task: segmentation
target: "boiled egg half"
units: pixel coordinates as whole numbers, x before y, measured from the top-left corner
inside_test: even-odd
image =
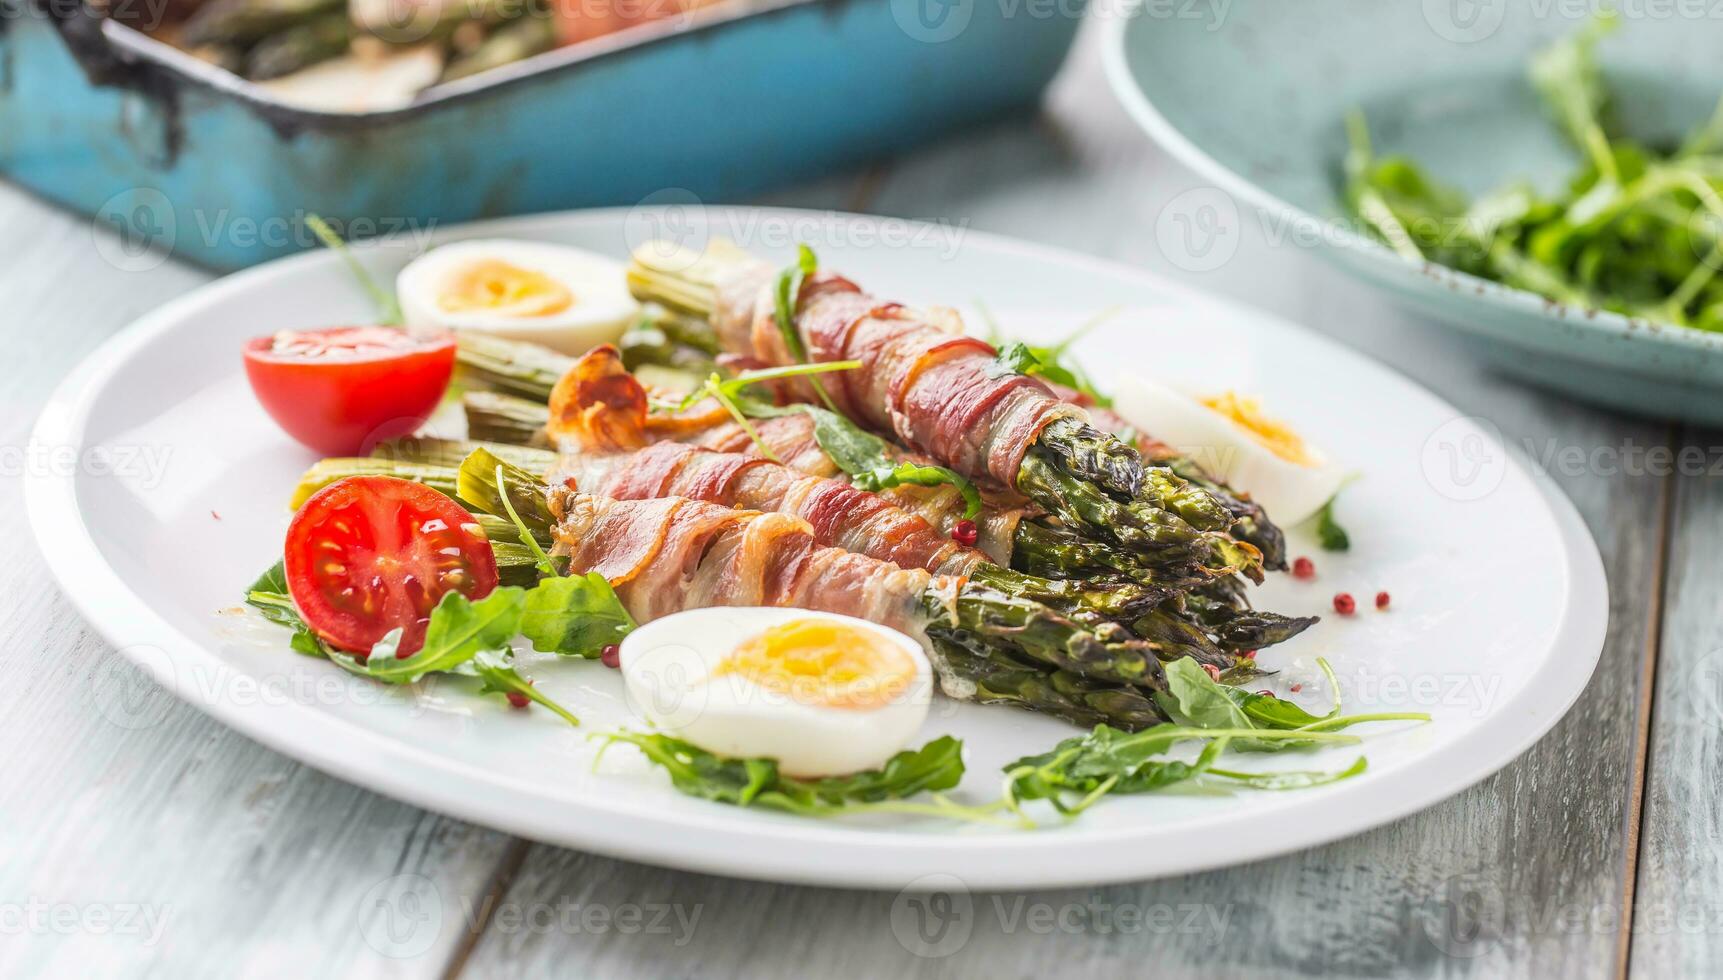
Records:
[[[1116,386],[1115,410],[1144,433],[1188,456],[1223,483],[1252,497],[1275,522],[1289,526],[1308,519],[1341,488],[1347,473],[1285,423],[1267,415],[1257,399],[1232,391],[1202,392],[1127,375]]]
[[[603,256],[568,246],[509,240],[475,240],[448,244],[431,250],[404,267],[397,280],[398,297],[408,330],[443,329],[482,331],[506,338],[533,342],[576,356],[599,344],[615,341],[638,316],[639,306],[627,291],[624,266]]]
[[[916,737],[928,713],[932,689],[931,664],[919,644],[904,634],[861,619],[797,609],[716,607],[689,610],[647,623],[627,636],[621,646],[620,664],[631,704],[657,728],[715,754],[735,758],[771,758],[785,775],[801,777],[842,775],[879,767]]]

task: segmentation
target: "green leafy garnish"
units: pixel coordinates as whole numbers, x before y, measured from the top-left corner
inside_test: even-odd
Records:
[[[307,214],[304,219],[306,224],[325,246],[340,255],[358,283],[372,298],[377,306],[379,314],[378,324],[398,326],[403,323],[404,317],[396,295],[391,291],[382,288],[352,253],[346,242],[319,215]]]
[[[600,656],[605,646],[619,642],[638,625],[622,605],[608,581],[596,572],[545,579],[526,594],[520,630],[538,651],[593,659]]]
[[[805,244],[798,244],[798,260],[780,272],[774,290],[774,312],[776,324],[788,350],[798,362],[807,362],[808,358],[805,345],[794,322],[801,288],[806,279],[817,271],[817,260],[812,250]],[[818,379],[814,378],[811,383],[824,404],[835,413],[837,408]]]
[[[258,610],[269,621],[293,631],[289,646],[296,652],[313,657],[329,657],[331,649],[307,627],[291,598],[285,577],[284,562],[278,561],[255,581],[247,591],[245,602]]]
[[[1535,53],[1528,68],[1528,81],[1544,102],[1555,124],[1580,153],[1580,169],[1558,193],[1543,194],[1521,180],[1474,199],[1440,183],[1405,157],[1375,158],[1363,114],[1354,111],[1347,124],[1350,147],[1345,164],[1345,200],[1371,234],[1410,261],[1436,263],[1572,305],[1711,331],[1723,329],[1723,171],[1714,153],[1723,142],[1723,104],[1667,156],[1610,132],[1610,98],[1595,54],[1598,43],[1616,27],[1617,17],[1606,12],[1576,34]]]
[[[565,708],[536,690],[531,681],[519,674],[512,662],[512,654],[505,650],[480,650],[459,672],[469,670],[482,681],[480,694],[495,693],[520,695],[546,708],[576,727],[580,726],[580,720]]]
[[[668,771],[674,787],[684,794],[735,806],[773,809],[805,816],[823,817],[860,812],[903,812],[993,822],[1001,804],[980,807],[964,806],[936,794],[957,786],[964,772],[961,741],[944,735],[915,750],[906,750],[893,756],[882,768],[838,777],[800,779],[783,775],[771,759],[731,759],[714,754],[666,734],[622,731],[600,736],[608,745],[620,742],[635,746],[652,762]],[[904,799],[923,792],[935,793],[931,803],[912,803]]]
[[[1237,749],[1253,751],[1278,751],[1290,748],[1304,748],[1314,743],[1300,741],[1295,735],[1333,732],[1361,723],[1400,720],[1429,722],[1429,714],[1418,712],[1387,712],[1351,715],[1340,715],[1339,684],[1326,660],[1317,661],[1335,695],[1335,703],[1329,713],[1318,718],[1295,704],[1268,694],[1249,693],[1215,680],[1194,659],[1186,657],[1166,665],[1167,690],[1156,694],[1157,703],[1178,723],[1196,730],[1226,731]]]
[[[751,371],[726,379],[715,373],[673,408],[684,410],[706,397],[718,401],[747,433],[762,456],[774,462],[782,462],[760,436],[750,419],[778,417],[804,411],[814,420],[814,438],[822,450],[861,489],[876,492],[904,485],[936,486],[949,483],[963,495],[966,505],[965,518],[974,518],[983,507],[979,492],[971,481],[947,467],[898,460],[889,442],[863,429],[840,413],[811,404],[778,405],[746,395],[747,387],[771,380],[857,369],[863,365],[859,360],[805,364]]]
[[[1214,770],[1214,762],[1240,735],[1268,743],[1278,740],[1306,745],[1323,743],[1354,744],[1361,740],[1344,734],[1317,733],[1302,737],[1290,732],[1257,732],[1250,729],[1209,729],[1164,723],[1132,734],[1102,724],[1088,733],[1064,740],[1047,753],[1020,759],[1006,766],[1006,798],[1014,808],[1024,801],[1044,799],[1066,816],[1076,816],[1105,796],[1144,793],[1183,783],[1198,782],[1209,773],[1252,788],[1273,789],[1307,786],[1347,778],[1362,771],[1362,760],[1343,771],[1332,773],[1246,773]],[[1196,759],[1188,762],[1166,757],[1167,752],[1182,742],[1208,740]],[[1275,777],[1291,776],[1280,786]]]
[[[1100,407],[1111,408],[1114,403],[1112,398],[1099,390],[1090,377],[1079,365],[1066,359],[1069,347],[1112,314],[1114,310],[1107,310],[1078,328],[1063,340],[1051,346],[1034,346],[1021,341],[1010,342],[1001,348],[996,358],[994,371],[1036,376],[1083,394]],[[996,338],[999,330],[989,316],[990,330]]]
[[[525,590],[518,587],[501,587],[475,602],[454,591],[444,594],[431,614],[423,644],[419,650],[405,658],[396,657],[403,631],[399,628],[391,631],[374,646],[365,664],[367,675],[389,683],[412,683],[431,673],[448,672],[472,659],[479,651],[507,649],[519,632],[525,603]]]
[[[1345,551],[1350,549],[1350,539],[1348,533],[1334,518],[1334,507],[1339,495],[1338,491],[1327,500],[1314,517],[1319,544],[1326,551]]]
[[[431,613],[423,646],[408,658],[397,658],[402,629],[391,630],[364,659],[331,647],[310,632],[287,593],[284,566],[280,561],[254,582],[245,600],[272,622],[294,630],[290,646],[298,652],[327,659],[351,673],[389,684],[412,684],[431,674],[452,674],[477,678],[482,682],[481,693],[517,694],[538,703],[577,726],[577,717],[538,691],[513,667],[512,639],[525,628],[540,650],[591,656],[581,643],[627,632],[614,621],[618,612],[630,629],[634,625],[603,578],[547,579],[530,591],[515,587],[499,588],[480,600],[470,601],[455,591],[445,594]],[[576,621],[583,614],[591,621]]]
[[[802,411],[813,417],[815,441],[837,467],[849,476],[856,488],[876,492],[906,485],[934,486],[948,484],[956,488],[965,500],[965,518],[972,519],[982,510],[980,491],[966,477],[946,467],[899,460],[887,440],[862,429],[843,415],[811,405],[776,406],[753,402],[742,405],[739,409],[757,417],[773,417]]]
[[[727,380],[714,371],[702,385],[687,395],[675,408],[681,411],[708,397],[718,401],[749,436],[763,457],[775,462],[782,462],[763,441],[749,419],[763,412],[762,403],[745,395],[745,389],[754,384],[779,379],[851,370],[861,366],[859,360],[793,365],[745,372]]]

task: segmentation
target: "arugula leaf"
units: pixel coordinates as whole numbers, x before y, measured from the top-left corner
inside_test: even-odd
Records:
[[[972,519],[981,511],[983,504],[979,490],[964,476],[946,467],[899,460],[890,444],[880,437],[862,429],[843,415],[808,404],[778,406],[757,402],[744,402],[739,410],[755,417],[769,418],[803,411],[814,420],[814,440],[838,468],[849,476],[856,488],[876,492],[906,485],[933,486],[948,484],[956,488],[965,500],[965,519]]]
[[[774,291],[774,315],[776,324],[788,350],[800,362],[808,362],[806,349],[794,319],[799,303],[800,290],[807,277],[814,275],[817,270],[817,260],[812,250],[805,244],[798,244],[798,260],[780,272]],[[833,412],[838,410],[819,380],[814,378],[812,384],[824,404]]]
[[[397,658],[397,653],[402,634],[400,627],[391,631],[375,645],[365,663],[365,674],[388,683],[402,684],[416,682],[427,674],[454,670],[483,650],[506,650],[520,630],[524,610],[526,591],[518,587],[501,587],[475,602],[454,591],[444,594],[430,616],[423,646],[409,657]]]
[[[1528,71],[1529,78],[1566,134],[1591,157],[1593,163],[1610,183],[1620,183],[1620,173],[1599,119],[1609,100],[1595,56],[1596,44],[1618,26],[1618,19],[1613,11],[1599,12],[1579,33],[1558,41],[1533,55]]]
[[[1274,751],[1308,747],[1312,743],[1299,740],[1298,735],[1330,732],[1371,721],[1406,720],[1429,721],[1429,714],[1418,712],[1386,712],[1342,716],[1338,682],[1326,660],[1317,660],[1335,694],[1335,704],[1327,715],[1316,717],[1289,701],[1269,695],[1248,694],[1214,680],[1194,659],[1187,657],[1166,665],[1167,691],[1157,693],[1156,701],[1173,719],[1193,729],[1227,733],[1240,751]]]
[[[666,734],[620,731],[601,736],[607,745],[620,742],[636,746],[649,760],[667,771],[675,788],[684,794],[731,805],[779,810],[804,816],[826,817],[844,813],[885,811],[928,814],[968,820],[987,820],[1003,804],[981,807],[964,806],[935,795],[931,804],[905,802],[905,798],[924,792],[936,793],[955,787],[963,777],[962,742],[950,736],[942,736],[917,749],[897,753],[880,769],[821,779],[800,779],[782,775],[773,759],[728,759]]]
[[[269,621],[294,631],[289,644],[294,651],[308,656],[329,658],[332,651],[304,622],[291,598],[286,581],[283,561],[278,561],[255,581],[247,591],[245,602],[258,610]]]
[[[1324,550],[1334,552],[1350,550],[1350,536],[1334,517],[1334,507],[1339,495],[1338,490],[1320,509],[1314,517],[1319,544]]]
[[[608,581],[596,572],[545,579],[526,594],[520,629],[537,651],[597,659],[606,645],[620,642],[637,625],[620,601]]]
[[[378,324],[388,326],[399,326],[403,324],[404,318],[397,296],[392,292],[382,288],[352,253],[346,242],[317,214],[307,214],[304,219],[305,223],[326,247],[336,252],[343,260],[362,289],[370,294],[378,309]]]
[[[501,588],[475,603],[455,593],[447,593],[432,612],[424,646],[411,658],[395,659],[402,631],[391,631],[363,662],[350,653],[331,648],[308,629],[288,595],[283,562],[278,562],[254,582],[245,599],[272,622],[294,630],[290,647],[301,654],[327,659],[351,673],[392,684],[412,683],[431,673],[457,673],[481,679],[481,693],[517,693],[549,709],[578,727],[577,717],[538,691],[513,666],[511,643],[536,595],[569,591],[555,583],[580,580],[550,579],[525,594],[521,588]],[[565,636],[575,636],[579,628],[567,608],[562,623]],[[591,599],[594,617],[604,615],[602,603]],[[615,601],[607,582],[603,590]],[[541,625],[555,618],[540,618]]]
[[[1012,373],[1040,377],[1048,381],[1076,391],[1088,397],[1099,407],[1113,408],[1114,400],[1099,390],[1085,371],[1079,365],[1065,361],[1065,355],[1071,345],[1112,314],[1114,310],[1108,310],[1093,318],[1057,344],[1050,346],[1033,346],[1020,341],[1011,342],[1000,350],[991,369],[997,373]]]
[[[517,694],[543,706],[576,727],[580,726],[579,719],[566,709],[536,690],[531,681],[519,674],[512,663],[512,650],[479,650],[465,667],[482,680],[481,694],[490,693]]]
[[[1005,767],[1007,805],[1015,809],[1021,801],[1043,799],[1069,818],[1078,815],[1106,795],[1146,793],[1183,783],[1203,783],[1205,776],[1215,772],[1214,762],[1243,735],[1269,743],[1280,740],[1308,745],[1318,743],[1354,744],[1357,737],[1330,733],[1254,732],[1248,729],[1202,728],[1164,723],[1132,734],[1102,724],[1086,734],[1066,739],[1046,753],[1017,760]],[[1282,788],[1272,785],[1276,775],[1226,772],[1216,774],[1251,788]],[[1197,758],[1189,762],[1165,757],[1167,752],[1184,741],[1206,740]],[[1356,765],[1344,774],[1296,774],[1314,786],[1316,776],[1326,776],[1331,781],[1361,771]]]

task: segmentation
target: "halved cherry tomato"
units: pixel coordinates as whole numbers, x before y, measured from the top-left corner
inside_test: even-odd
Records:
[[[492,548],[473,516],[449,498],[421,484],[390,477],[368,476],[342,479],[311,496],[289,525],[285,546],[285,570],[291,596],[310,630],[340,649],[367,654],[391,629],[404,629],[397,655],[405,657],[421,648],[431,612],[444,595],[452,590],[474,600],[489,594],[498,584],[498,571]]]
[[[284,331],[247,342],[244,353],[247,376],[261,405],[291,437],[326,455],[355,455],[370,451],[377,443],[411,434],[433,413],[451,379],[457,346],[449,333],[418,337],[389,327],[364,326],[305,331]]]

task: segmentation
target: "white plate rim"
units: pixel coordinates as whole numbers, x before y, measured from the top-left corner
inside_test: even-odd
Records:
[[[1490,724],[1481,725],[1429,756],[1373,778],[1377,805],[1361,820],[1354,798],[1316,789],[1277,813],[1277,833],[1257,836],[1194,835],[1176,853],[1116,847],[1139,831],[1125,828],[1064,841],[1055,860],[1045,860],[1044,833],[912,836],[806,821],[761,823],[749,813],[715,804],[712,818],[694,834],[685,819],[664,820],[648,810],[596,803],[576,805],[548,820],[530,786],[489,783],[482,795],[447,779],[453,764],[435,765],[391,742],[369,742],[366,753],[351,752],[356,726],[289,700],[242,705],[202,698],[196,677],[226,677],[232,669],[148,607],[105,560],[77,508],[75,470],[38,469],[25,478],[25,506],[39,548],[63,592],[94,628],[162,686],[244,736],[335,777],[414,805],[531,839],[674,868],[777,882],[860,888],[903,888],[932,872],[955,876],[974,890],[1080,886],[1156,878],[1250,862],[1344,839],[1412,814],[1470,787],[1513,761],[1552,727],[1584,692],[1601,654],[1608,616],[1608,587],[1597,547],[1573,505],[1541,473],[1526,470],[1498,444],[1505,457],[1537,486],[1560,533],[1567,559],[1568,606],[1553,645],[1578,655],[1549,658]],[[339,262],[337,256],[315,252],[279,260],[207,284],[145,315],[99,346],[54,390],[32,432],[32,445],[82,447],[95,394],[133,356],[180,321],[185,311],[302,264]],[[1096,269],[1156,291],[1335,343],[1282,318],[1114,262],[1003,236],[967,231],[965,241],[1053,265]],[[439,239],[505,234],[543,226],[618,223],[638,209],[609,208],[497,220],[445,228]],[[813,218],[868,223],[901,219],[780,208],[745,209],[788,220]],[[1447,404],[1393,369],[1378,365],[1434,400]]]

